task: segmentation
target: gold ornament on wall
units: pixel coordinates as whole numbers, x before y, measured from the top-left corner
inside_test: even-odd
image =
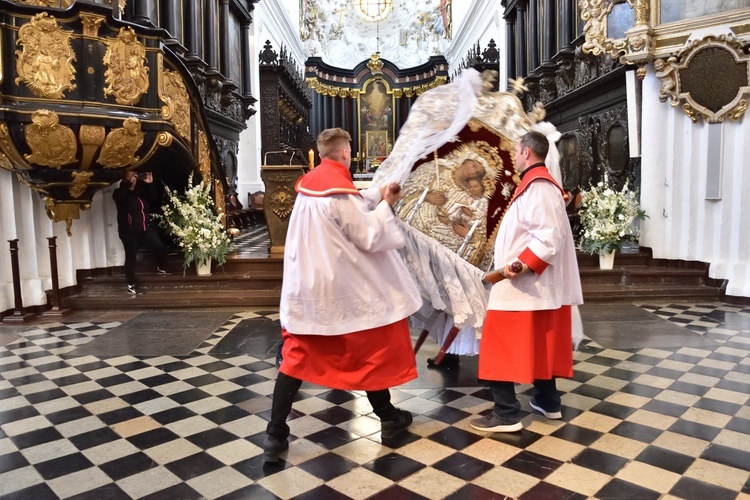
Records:
[[[77,198],[81,196],[87,189],[92,176],[94,172],[89,172],[73,171],[72,174],[73,185],[69,188],[69,192],[72,198]]]
[[[32,123],[25,127],[25,140],[33,154],[25,154],[24,157],[29,163],[56,168],[76,162],[77,144],[75,134],[69,127],[59,124],[59,116],[51,110],[38,110],[32,114]]]
[[[138,39],[132,28],[120,28],[117,38],[106,40],[107,49],[103,61],[107,68],[105,75],[105,87],[104,92],[105,96],[113,95],[118,104],[133,105],[137,103],[143,94],[147,92],[149,85],[148,75],[149,69],[146,65],[147,60],[145,46]]]
[[[171,121],[176,131],[181,137],[190,142],[191,138],[190,129],[190,102],[188,93],[184,82],[181,76],[178,72],[165,69],[162,72],[160,95],[161,100],[166,104],[161,109],[161,114],[162,118]]]
[[[5,170],[13,171],[13,166],[11,162],[7,156],[4,153],[0,152],[0,168],[7,169]]]
[[[581,47],[584,53],[590,54],[598,56],[604,53],[609,53],[615,58],[625,53],[626,42],[622,40],[614,40],[608,37],[608,16],[612,11],[615,4],[615,0],[578,0],[581,18],[585,23],[583,29],[585,36],[585,40]]]
[[[75,75],[75,70],[72,63],[77,59],[70,43],[72,32],[63,31],[57,24],[56,19],[43,12],[34,17],[19,29],[16,44],[22,47],[22,51],[16,51],[16,68],[18,76],[15,80],[16,86],[22,82],[37,96],[47,98],[59,98],[64,97],[64,92],[77,88],[73,82]]]
[[[285,185],[278,185],[268,196],[269,205],[272,211],[281,219],[288,217],[292,210],[295,199],[294,193]]]
[[[125,119],[121,128],[110,131],[105,140],[97,162],[106,168],[115,168],[137,164],[140,158],[134,155],[144,142],[144,133],[141,129],[141,123],[136,117],[130,117]]]
[[[210,153],[208,141],[206,134],[203,130],[199,130],[198,161],[202,180],[207,183],[210,182],[211,174],[211,170]]]
[[[17,3],[33,6],[46,7],[59,8],[66,9],[72,5],[76,1],[74,0],[17,0]]]

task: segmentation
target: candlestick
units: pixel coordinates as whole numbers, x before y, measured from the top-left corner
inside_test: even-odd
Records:
[[[314,168],[314,150],[312,149],[311,148],[308,152],[309,170],[313,170]]]
[[[436,149],[434,152],[434,160],[436,171],[436,185],[439,190],[440,187],[440,181],[438,157],[438,153]]]

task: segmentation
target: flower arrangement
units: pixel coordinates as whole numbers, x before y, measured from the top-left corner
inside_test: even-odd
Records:
[[[580,208],[582,235],[580,242],[580,246],[583,251],[593,254],[610,252],[621,249],[622,243],[629,238],[634,238],[638,236],[638,230],[632,223],[636,220],[642,220],[647,217],[645,213],[639,206],[637,199],[637,192],[629,190],[626,182],[621,191],[614,190],[609,184],[605,173],[604,180],[583,193]]]
[[[155,216],[160,219],[159,224],[175,237],[184,254],[184,267],[186,268],[194,261],[214,260],[220,265],[225,263],[230,243],[223,224],[224,214],[215,214],[214,209],[214,204],[210,194],[210,187],[202,181],[181,195],[167,187],[166,189],[169,199],[168,203],[163,206],[163,215]],[[188,180],[188,186],[192,185],[192,172]]]

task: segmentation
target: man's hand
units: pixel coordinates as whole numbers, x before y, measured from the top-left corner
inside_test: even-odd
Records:
[[[148,184],[152,183],[153,181],[153,176],[151,172],[146,172],[144,175],[143,181]]]
[[[394,182],[387,185],[384,190],[383,195],[384,200],[392,206],[396,204],[403,196],[403,194],[401,191],[401,186],[397,183]]]
[[[528,272],[530,268],[525,264],[519,261],[516,261],[504,267],[504,273],[507,278],[513,278],[519,276]]]
[[[442,206],[446,203],[447,199],[443,194],[436,192],[429,191],[425,197],[424,201],[433,205],[438,206]]]

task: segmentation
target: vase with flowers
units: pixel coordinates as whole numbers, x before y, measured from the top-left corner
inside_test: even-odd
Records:
[[[210,194],[210,187],[202,181],[196,185],[192,185],[193,176],[191,172],[188,182],[188,186],[192,186],[183,193],[179,193],[167,187],[168,202],[163,206],[163,214],[158,216],[159,224],[174,236],[184,255],[184,266],[185,270],[195,261],[197,274],[210,274],[210,267],[212,260],[221,265],[226,262],[226,256],[229,250],[230,241],[223,223],[224,214],[216,214],[213,200]]]
[[[591,254],[600,254],[600,269],[612,269],[615,251],[619,251],[625,241],[637,238],[639,234],[639,228],[633,222],[647,218],[645,211],[640,208],[637,198],[637,192],[629,189],[626,182],[621,190],[614,189],[609,183],[605,173],[604,180],[582,193],[580,212],[582,231],[580,242],[580,248],[584,251]]]

